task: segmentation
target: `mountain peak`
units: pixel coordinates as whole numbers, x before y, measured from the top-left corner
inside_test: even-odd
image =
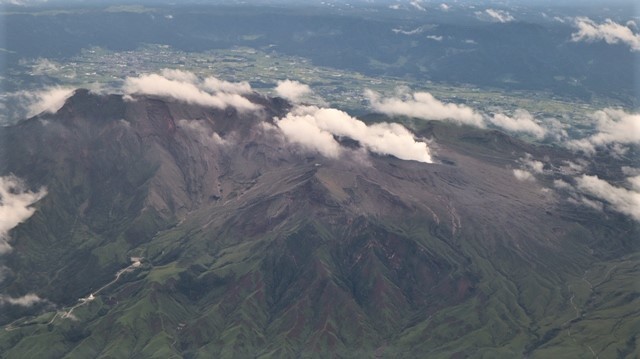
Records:
[[[430,122],[419,134],[435,138],[434,164],[368,152],[355,140],[342,157],[328,157],[288,143],[273,129],[275,118],[283,118],[291,109],[290,103],[254,94],[246,96],[260,111],[213,108],[152,96],[100,95],[78,89],[57,113],[43,115],[1,130],[10,151],[1,173],[13,173],[32,184],[46,187],[48,193],[27,225],[19,227],[12,233],[19,249],[9,256],[14,275],[2,282],[2,291],[17,295],[27,292],[43,293],[54,308],[76,308],[77,328],[92,328],[74,332],[65,320],[53,314],[34,320],[33,329],[64,333],[64,346],[78,350],[102,333],[141,334],[146,342],[168,335],[181,343],[175,353],[190,355],[212,343],[233,343],[227,337],[251,341],[249,352],[314,353],[324,347],[341,354],[356,346],[371,354],[385,341],[392,352],[401,340],[423,347],[416,337],[446,343],[437,333],[452,327],[461,337],[472,337],[476,327],[468,325],[468,316],[483,316],[485,308],[503,305],[492,293],[530,275],[521,268],[536,268],[533,287],[540,288],[548,281],[559,281],[557,273],[582,271],[593,255],[606,251],[593,240],[598,229],[559,214],[566,205],[547,191],[544,182],[525,182],[515,179],[512,167],[526,152],[562,155],[560,149],[535,148],[500,133]],[[546,318],[534,300],[524,298],[518,302],[535,321]],[[618,221],[609,238],[616,241],[639,228]],[[549,301],[564,294],[551,291],[541,296]],[[137,267],[130,269],[130,257],[144,257]],[[0,318],[5,324],[17,318],[5,311]],[[39,306],[22,316],[48,309]],[[131,352],[146,353],[143,349],[128,348]],[[78,297],[88,304],[77,307]]]

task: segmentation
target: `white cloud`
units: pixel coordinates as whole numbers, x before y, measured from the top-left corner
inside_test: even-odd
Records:
[[[563,122],[555,118],[546,118],[544,121],[544,128],[546,132],[546,136],[553,138],[557,142],[565,142],[569,137],[568,133],[566,129],[571,127],[569,123]]]
[[[286,79],[287,80],[282,81],[278,81],[275,90],[278,95],[292,102],[297,103],[306,96],[311,95],[312,91],[308,85],[299,82]]]
[[[573,187],[568,183],[560,179],[556,179],[553,183],[555,188],[569,190],[573,190]]]
[[[169,80],[191,83],[196,84],[198,81],[198,77],[194,73],[181,70],[177,69],[161,69],[161,76],[162,76]]]
[[[230,93],[231,94],[250,94],[253,90],[248,82],[245,81],[236,83],[222,80],[218,79],[214,77],[208,77],[204,79],[202,86],[209,91]]]
[[[516,179],[520,181],[535,181],[535,177],[528,171],[520,169],[513,169],[513,173]]]
[[[0,93],[0,126],[4,123],[14,123],[22,119],[31,117],[43,113],[55,113],[62,107],[67,99],[74,94],[75,89],[55,86],[53,87],[47,87],[42,90],[36,91],[29,91],[25,90],[14,92],[8,92]]]
[[[11,251],[11,247],[9,243],[9,231],[30,217],[35,212],[35,208],[31,206],[46,195],[46,190],[43,188],[35,192],[27,190],[23,181],[14,176],[5,176],[0,178],[0,255]]]
[[[632,188],[628,189],[621,187],[616,187],[601,179],[596,176],[583,175],[576,179],[578,189],[586,193],[610,204],[615,211],[631,216],[635,221],[640,221],[640,188],[636,187],[640,185],[640,177],[631,177],[626,180],[631,184]]]
[[[450,8],[450,6],[445,3],[441,3],[439,6],[440,9],[444,11],[448,11]]]
[[[137,77],[127,77],[123,86],[124,95],[150,95],[166,97],[192,104],[223,109],[229,107],[233,107],[241,111],[259,110],[261,107],[242,96],[238,92],[246,88],[246,84],[233,84],[213,78],[208,78],[201,82],[198,77],[190,73],[178,70],[163,70],[162,75],[154,74],[148,74]]]
[[[416,9],[420,11],[426,11],[426,10],[422,4],[423,2],[423,0],[411,0],[410,3],[410,5],[414,7]]]
[[[433,35],[428,35],[430,36],[426,36],[426,38],[431,39],[436,41],[440,41],[439,42],[443,40],[443,36]]]
[[[424,92],[417,92],[406,98],[381,98],[379,94],[370,90],[365,90],[365,95],[369,101],[372,108],[376,111],[389,115],[401,115],[430,120],[450,121],[460,124],[466,124],[478,127],[484,128],[485,126],[482,116],[470,107],[451,103],[444,103],[433,97],[430,93]]]
[[[629,177],[628,176],[627,181],[630,185],[632,190],[633,190],[636,192],[640,192],[640,175],[636,175],[636,176]]]
[[[9,5],[26,6],[35,5],[43,3],[45,3],[49,0],[2,0],[4,1],[0,1],[0,5],[4,4]]]
[[[578,140],[573,140],[568,143],[567,142],[568,149],[569,148],[576,151],[582,151],[590,155],[595,153],[595,146],[591,143],[590,143],[588,139],[582,139]]]
[[[422,33],[424,31],[424,27],[417,27],[417,28],[410,30],[403,30],[399,28],[396,28],[392,29],[393,32],[397,34],[409,35],[414,35]]]
[[[520,161],[524,166],[534,173],[540,174],[543,173],[544,163],[540,161],[534,160],[532,156],[531,155],[527,153],[524,158],[521,158]]]
[[[56,72],[60,70],[60,64],[48,59],[44,58],[38,58],[32,66],[32,73],[35,75],[47,75]]]
[[[635,168],[627,166],[623,166],[621,169],[623,174],[629,176],[640,176],[640,168]]]
[[[597,176],[582,174],[578,176],[576,173],[585,167],[566,161],[573,170],[575,186],[560,179],[554,180],[554,187],[569,194],[568,202],[584,205],[594,209],[602,211],[606,203],[610,209],[629,216],[635,220],[640,222],[640,169],[625,166],[621,168],[623,174],[627,176],[622,186],[615,186]]]
[[[41,188],[36,192],[29,191],[26,187],[25,183],[17,177],[12,175],[8,176],[0,177],[0,255],[5,254],[11,251],[9,232],[18,225],[26,220],[34,214],[35,208],[31,206],[44,197],[47,193],[45,188]],[[0,307],[6,305],[29,307],[42,302],[47,302],[34,294],[28,294],[21,297],[13,297],[6,295],[0,294]],[[0,282],[2,282],[9,270],[6,266],[0,266]]]
[[[508,12],[503,10],[489,9],[485,9],[484,13],[479,11],[475,13],[478,18],[503,23],[514,21],[516,19]]]
[[[554,20],[561,23],[565,23],[565,20],[564,19],[557,16],[554,16],[553,19]]]
[[[61,87],[56,86],[47,88],[41,91],[32,92],[28,93],[24,93],[25,98],[28,103],[27,110],[27,117],[31,117],[43,113],[55,113],[62,107],[67,99],[72,96],[75,90],[71,88]]]
[[[195,120],[190,120],[182,119],[178,121],[178,126],[188,131],[188,132],[196,137],[198,141],[206,146],[211,146],[218,145],[222,146],[230,144],[230,141],[221,137],[219,134],[210,129],[201,122],[203,121]]]
[[[615,22],[610,19],[606,19],[604,23],[598,24],[586,17],[579,17],[575,19],[574,24],[577,27],[578,31],[572,34],[571,38],[573,42],[584,41],[590,42],[597,41],[604,41],[608,44],[614,44],[623,43],[629,46],[632,51],[640,51],[640,34],[633,32],[631,28],[633,24],[622,25]]]
[[[329,131],[321,129],[316,123],[314,118],[310,115],[306,116],[298,116],[289,114],[284,118],[277,121],[276,125],[283,133],[288,140],[301,145],[308,150],[314,150],[329,158],[336,158],[340,156],[342,152],[342,148]]]
[[[588,165],[585,160],[583,163],[578,163],[570,161],[564,161],[564,165],[560,166],[560,170],[562,174],[571,175],[575,175],[581,173],[583,173]]]
[[[34,305],[46,301],[41,298],[35,294],[28,294],[21,297],[12,297],[4,295],[0,295],[0,305],[12,305],[26,307],[30,307]]]
[[[536,123],[532,115],[527,110],[517,109],[512,117],[502,114],[495,114],[488,119],[492,124],[508,131],[515,132],[528,133],[539,139],[544,138],[547,131],[543,127]]]
[[[598,211],[603,211],[604,209],[604,204],[601,202],[597,200],[592,200],[582,195],[578,195],[574,198],[570,198],[569,201],[575,203],[584,205]]]
[[[298,106],[283,118],[276,120],[276,124],[288,140],[301,145],[310,150],[315,150],[328,157],[339,157],[344,150],[333,136],[348,137],[357,141],[365,148],[374,153],[391,155],[404,160],[412,160],[429,163],[432,161],[429,149],[425,142],[416,141],[412,133],[402,126],[394,123],[380,123],[368,125],[342,111],[328,108],[321,108],[314,106]]]
[[[597,147],[611,146],[614,151],[619,153],[625,151],[618,145],[640,144],[640,114],[633,114],[620,110],[607,108],[593,114],[593,118],[596,122],[596,126],[597,132],[591,136],[587,138],[572,141],[568,144],[570,148],[583,151],[589,154],[594,153]]]

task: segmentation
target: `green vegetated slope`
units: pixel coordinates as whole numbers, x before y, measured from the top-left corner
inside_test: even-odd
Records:
[[[415,128],[421,136],[433,138],[439,163],[427,164],[384,157],[328,159],[284,146],[260,124],[287,111],[287,103],[255,96],[252,100],[264,106],[264,114],[206,109],[143,96],[128,103],[118,96],[96,96],[80,90],[54,115],[37,117],[1,130],[7,145],[0,174],[13,173],[36,187],[47,185],[48,195],[38,203],[35,215],[12,232],[14,251],[3,259],[12,273],[1,285],[2,292],[17,296],[33,292],[50,302],[33,307],[0,312],[0,358],[238,357],[533,357],[637,357],[638,315],[638,224],[614,213],[603,213],[576,206],[542,189],[553,181],[551,174],[534,183],[514,181],[511,170],[525,153],[552,157],[558,164],[569,155],[557,148],[532,146],[498,133],[428,122]],[[117,272],[132,264],[130,257],[142,257],[140,267],[130,267],[114,281]],[[229,142],[223,145],[212,140],[214,131]],[[93,293],[96,299],[78,306],[78,300]]]

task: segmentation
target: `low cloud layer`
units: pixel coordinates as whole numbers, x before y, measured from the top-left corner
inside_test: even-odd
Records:
[[[539,139],[544,138],[547,132],[547,130],[534,121],[534,117],[526,110],[519,109],[515,111],[514,116],[509,116],[502,114],[495,114],[488,119],[492,124],[511,132],[527,133]]]
[[[47,87],[41,90],[35,91],[22,90],[22,91],[0,93],[0,125],[12,123],[44,113],[55,113],[62,107],[67,99],[74,94],[75,89],[67,87],[54,86],[52,87]]]
[[[535,181],[535,177],[532,174],[532,173],[526,170],[518,169],[513,169],[513,173],[516,179],[520,181],[531,181],[531,182]]]
[[[624,166],[620,170],[626,178],[622,181],[618,180],[613,184],[595,175],[583,173],[586,167],[586,163],[582,164],[577,164],[566,160],[567,165],[560,168],[563,174],[571,176],[572,180],[568,182],[561,179],[555,179],[553,184],[556,189],[563,192],[568,195],[568,201],[577,204],[586,206],[596,210],[601,211],[608,209],[628,216],[635,220],[640,222],[640,168]]]
[[[410,3],[411,6],[420,11],[426,11],[425,7],[423,5],[423,0],[411,0]]]
[[[314,106],[298,106],[283,118],[276,120],[276,125],[284,135],[287,140],[300,145],[308,150],[316,151],[330,158],[338,158],[345,150],[335,138],[334,136],[350,138],[357,141],[366,149],[374,153],[392,155],[400,159],[430,163],[432,161],[429,149],[425,142],[416,141],[412,133],[402,126],[394,123],[380,123],[368,125],[342,111],[329,108],[321,108]]]
[[[534,159],[532,158],[534,157],[527,153],[524,157],[519,160],[519,161],[523,166],[525,168],[533,173],[540,174],[544,173],[544,163],[540,161]]]
[[[527,153],[525,157],[518,159],[521,165],[521,169],[513,169],[513,173],[516,179],[520,181],[528,181],[533,182],[536,180],[534,174],[542,174],[544,171],[544,162],[539,161],[532,158],[534,157]]]
[[[26,220],[33,215],[35,209],[32,205],[41,199],[46,195],[46,189],[42,188],[36,192],[29,191],[22,180],[14,176],[5,176],[0,178],[0,255],[6,254],[12,250],[10,243],[9,232],[18,225]],[[5,306],[13,306],[30,307],[47,301],[34,294],[28,294],[20,297],[16,297],[0,294],[0,307]],[[0,282],[2,282],[9,271],[6,266],[0,266]]]
[[[620,145],[640,144],[640,114],[636,113],[634,114],[619,110],[607,108],[593,114],[593,118],[596,122],[596,128],[597,132],[588,138],[571,141],[569,147],[576,150],[581,150],[588,154],[593,154],[598,147],[611,147],[616,153],[621,151]]]
[[[237,83],[221,80],[214,77],[208,77],[203,80],[202,87],[209,91],[226,93],[233,94],[248,94],[254,91],[252,89],[248,82],[241,82]]]
[[[483,12],[479,11],[475,13],[478,18],[483,20],[487,20],[495,22],[504,23],[510,22],[516,20],[509,12],[503,10],[491,9],[487,9]]]
[[[58,63],[52,60],[44,58],[39,58],[33,63],[32,68],[32,74],[40,76],[47,75],[60,71],[61,65]]]
[[[398,28],[393,28],[392,31],[393,32],[397,34],[401,34],[411,36],[409,35],[414,35],[422,33],[424,30],[424,28],[422,27],[417,27],[417,28],[410,30],[405,30]]]
[[[184,129],[191,135],[195,137],[199,142],[208,147],[221,146],[225,146],[231,143],[230,141],[221,137],[219,134],[210,129],[201,122],[203,121],[195,120],[190,120],[182,119],[178,121],[178,126]]]
[[[12,297],[4,295],[0,295],[0,306],[7,305],[11,305],[25,307],[30,307],[40,303],[45,302],[46,301],[35,294],[28,294],[21,297]]]
[[[240,111],[250,111],[257,110],[261,107],[253,103],[240,94],[251,92],[248,83],[231,83],[212,77],[201,79],[192,73],[178,70],[165,70],[160,74],[148,74],[137,77],[127,77],[123,86],[123,92],[127,95],[150,95],[168,97],[191,104],[224,109],[228,107],[233,107]]]
[[[371,90],[366,90],[365,95],[373,109],[379,112],[389,115],[399,115],[419,118],[427,120],[432,120],[449,121],[460,124],[465,124],[474,126],[484,128],[485,124],[481,115],[473,109],[465,105],[461,105],[450,103],[443,103],[427,92],[416,92],[405,98],[391,97],[383,98],[377,93]]]
[[[65,102],[74,92],[74,88],[60,87],[53,87],[47,88],[41,91],[23,93],[28,104],[27,107],[27,117],[31,117],[43,113],[55,113],[63,106]]]
[[[621,169],[623,174],[629,176],[640,176],[640,168],[635,168],[628,166],[623,166]]]
[[[628,215],[637,221],[640,221],[640,176],[636,176],[627,178],[630,189],[614,186],[596,176],[583,175],[577,178],[576,177],[577,189],[583,192],[606,202],[610,205],[613,210]]]
[[[33,215],[35,208],[31,206],[46,195],[46,189],[41,189],[36,192],[32,192],[26,189],[25,184],[15,176],[0,177],[0,254],[4,254],[12,250],[9,241],[9,231]]]
[[[275,90],[278,96],[282,97],[294,103],[298,103],[302,99],[309,95],[313,92],[308,85],[300,83],[300,82],[287,79],[283,81],[278,81]]]
[[[572,34],[571,38],[573,42],[585,41],[589,42],[600,41],[604,41],[608,44],[615,44],[622,43],[628,45],[632,51],[640,51],[640,34],[633,31],[632,28],[636,23],[628,23],[624,25],[619,24],[607,18],[603,23],[599,24],[586,17],[579,17],[575,19],[574,25],[579,30]]]
[[[8,5],[25,6],[29,6],[36,5],[44,3],[45,3],[49,0],[2,0],[1,2],[0,0],[0,5]]]

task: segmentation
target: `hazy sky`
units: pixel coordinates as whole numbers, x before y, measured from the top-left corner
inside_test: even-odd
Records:
[[[496,6],[525,5],[534,6],[538,5],[551,6],[557,5],[562,6],[570,5],[583,6],[591,6],[595,4],[600,4],[604,6],[637,5],[638,2],[634,0],[483,0],[413,0],[417,1],[427,7],[432,6],[437,6],[442,3],[457,4],[474,4],[481,5],[483,4]],[[179,3],[222,4],[244,4],[249,3],[262,4],[285,3],[306,4],[320,3],[324,2],[329,3],[346,3],[355,4],[359,3],[368,4],[387,4],[410,3],[412,0],[306,0],[304,1],[296,0],[191,0],[179,1]],[[159,3],[174,4],[177,2],[170,0],[88,0],[0,0],[0,5],[27,5],[50,4],[84,4],[107,3],[130,4],[144,4]]]

